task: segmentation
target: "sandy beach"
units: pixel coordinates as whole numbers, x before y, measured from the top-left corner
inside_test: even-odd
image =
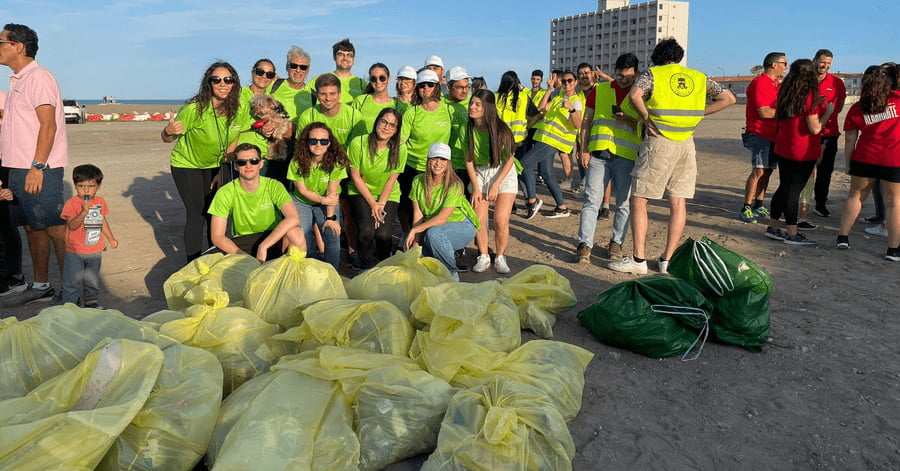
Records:
[[[753,260],[772,274],[770,339],[759,355],[738,347],[707,343],[697,361],[681,362],[677,357],[655,360],[601,343],[577,321],[577,313],[591,305],[598,293],[634,277],[605,269],[611,220],[599,221],[591,265],[572,264],[581,200],[566,192],[573,217],[552,220],[539,216],[530,221],[514,215],[511,224],[512,238],[507,256],[514,273],[535,262],[550,265],[570,280],[579,304],[559,317],[554,338],[586,348],[597,355],[587,370],[582,411],[569,425],[577,450],[572,469],[646,470],[817,469],[900,469],[900,329],[896,301],[900,264],[883,261],[887,239],[865,235],[859,222],[851,232],[852,250],[837,251],[834,247],[842,201],[849,187],[841,143],[831,191],[831,218],[809,217],[820,228],[805,234],[818,243],[817,247],[791,246],[764,238],[765,224],[745,224],[736,219],[749,169],[748,152],[741,146],[740,131],[744,121],[744,106],[734,106],[703,121],[696,135],[699,175],[696,197],[688,202],[687,238],[707,237]],[[169,171],[170,144],[161,143],[159,122],[93,122],[68,125],[70,166],[91,162],[103,169],[106,178],[100,191],[110,205],[109,223],[121,245],[104,253],[100,303],[137,319],[165,308],[162,282],[184,264],[182,233],[184,212]],[[664,201],[651,204],[647,254],[656,258],[664,246],[668,211]],[[175,105],[87,105],[87,114],[178,111]],[[0,316],[23,319],[34,315],[37,308],[0,304]],[[485,273],[461,273],[462,282],[477,282],[498,277],[491,269]],[[391,470],[418,470],[425,456],[392,465]],[[54,263],[51,279],[57,287],[61,277]],[[540,185],[541,198],[552,207],[552,199]],[[467,256],[470,266],[476,254],[473,242]],[[860,215],[873,213],[870,200]],[[26,251],[26,278],[32,279]],[[631,254],[630,234],[623,250]],[[526,330],[522,340],[537,338]],[[777,187],[777,172],[769,189]]]

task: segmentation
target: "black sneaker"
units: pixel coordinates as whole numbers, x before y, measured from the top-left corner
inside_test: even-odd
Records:
[[[784,241],[789,235],[780,229],[774,229],[768,226],[765,232],[764,236],[773,240]]]
[[[0,281],[0,297],[6,296],[19,293],[25,291],[28,287],[27,283],[21,280],[11,277],[6,280]]]
[[[815,245],[816,242],[806,238],[803,234],[799,233],[795,235],[789,235],[784,239],[784,243],[791,245]]]
[[[799,221],[797,225],[799,230],[812,230],[817,229],[817,226],[812,224],[807,221]]]
[[[29,305],[34,303],[45,302],[51,302],[56,294],[54,288],[51,286],[43,290],[39,289],[30,288],[26,294],[23,300],[25,305]]]
[[[556,207],[552,213],[546,216],[548,218],[561,218],[568,217],[572,214],[571,213],[568,208],[562,208]]]
[[[830,217],[831,213],[830,212],[824,204],[820,205],[816,205],[814,209],[814,211],[818,216],[823,217]]]
[[[542,205],[542,199],[536,199],[534,203],[528,204],[526,208],[527,210],[525,217],[527,219],[533,219],[537,214]]]
[[[839,249],[847,250],[851,248],[848,235],[838,235],[836,242],[836,248]]]
[[[874,214],[869,216],[859,218],[858,221],[863,223],[870,224],[882,224],[884,221],[883,217]]]
[[[891,261],[896,262],[900,261],[900,247],[896,247],[898,248],[888,248],[885,256],[885,259]]]

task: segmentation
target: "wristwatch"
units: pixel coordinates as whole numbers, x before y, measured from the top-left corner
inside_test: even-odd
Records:
[[[333,216],[327,216],[325,219],[325,220],[330,221],[335,221],[337,220],[337,216],[335,215],[331,215]]]
[[[51,169],[50,168],[50,166],[44,163],[36,162],[38,161],[33,161],[31,165],[34,168],[42,171]]]

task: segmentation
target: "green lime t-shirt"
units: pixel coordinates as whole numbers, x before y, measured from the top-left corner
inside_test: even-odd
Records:
[[[490,164],[490,138],[489,133],[480,131],[473,129],[474,144],[473,149],[475,166],[485,166]],[[469,146],[469,137],[467,127],[461,127],[459,134],[459,148],[464,155],[468,152]]]
[[[346,78],[339,77],[333,72],[329,72],[337,77],[341,84],[341,95],[340,102],[343,104],[351,105],[356,97],[363,94],[365,91],[368,83],[362,78],[355,76],[346,77]],[[314,85],[319,75],[308,80],[309,83]]]
[[[392,98],[389,102],[383,104],[377,103],[371,95],[364,94],[356,97],[353,101],[352,106],[359,111],[364,122],[366,132],[370,133],[374,131],[374,126],[375,120],[380,112],[385,108],[396,108],[397,100]]]
[[[447,222],[461,222],[468,218],[474,225],[477,230],[480,226],[479,221],[473,209],[466,198],[462,190],[462,184],[452,189],[445,199],[442,185],[435,187],[432,191],[431,205],[426,201],[425,182],[425,174],[419,174],[413,180],[409,196],[412,201],[417,203],[423,214],[423,218],[427,221],[436,215],[444,208],[453,207],[454,211],[447,220]]]
[[[368,146],[369,134],[352,140],[347,153],[352,167],[359,171],[371,195],[377,200],[381,194],[391,174],[399,174],[403,172],[407,158],[407,152],[405,144],[401,144],[398,150],[398,164],[396,168],[389,169],[389,152],[387,148],[376,153],[373,159],[370,155]],[[401,192],[399,184],[395,182],[389,197],[389,201],[399,202]],[[348,186],[348,195],[360,195],[359,191],[351,179]]]
[[[299,121],[300,114],[306,110],[312,107],[312,94],[313,86],[308,81],[303,88],[298,90],[291,87],[288,81],[285,79],[275,91],[269,93],[278,101],[283,105],[291,120],[297,125]],[[274,82],[270,89],[274,88]]]
[[[354,137],[367,134],[360,112],[349,105],[341,104],[338,113],[333,117],[328,117],[323,114],[321,110],[321,104],[308,109],[302,113],[299,119],[297,133],[297,139],[306,126],[313,122],[322,122],[327,125],[338,140],[344,149]]]
[[[421,172],[425,170],[428,150],[432,143],[441,142],[450,145],[451,130],[454,120],[452,109],[447,103],[441,101],[436,111],[427,111],[419,105],[413,106],[404,113],[401,131],[401,141],[406,143],[408,151],[407,165]]]
[[[302,181],[307,189],[321,196],[325,196],[330,182],[342,180],[347,177],[347,168],[336,167],[329,173],[325,172],[318,163],[312,165],[308,176],[301,175],[299,169],[299,165],[296,160],[292,160],[289,165],[287,175],[287,179],[291,181]],[[319,203],[311,201],[301,195],[294,186],[292,192],[294,196],[305,203],[312,205]],[[338,186],[337,193],[341,192],[340,186]]]
[[[218,115],[214,110],[212,105],[206,107],[202,115],[198,115],[198,103],[190,103],[180,108],[175,119],[183,123],[183,132],[177,139],[171,155],[171,166],[178,168],[188,168],[197,169],[214,168],[219,166],[226,148],[237,138],[240,131],[249,128],[246,110],[242,107],[238,110],[234,120],[229,124],[226,117]]]
[[[220,188],[216,193],[207,213],[224,218],[232,217],[232,237],[261,233],[273,229],[283,218],[280,208],[286,203],[291,202],[291,197],[281,183],[275,180],[260,176],[259,186],[255,192],[249,194],[240,184],[240,180],[236,179]]]

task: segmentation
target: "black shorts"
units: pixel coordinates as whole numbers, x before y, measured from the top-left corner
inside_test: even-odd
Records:
[[[852,176],[867,178],[879,179],[894,183],[900,183],[900,167],[892,167],[872,164],[851,160],[848,174]]]

